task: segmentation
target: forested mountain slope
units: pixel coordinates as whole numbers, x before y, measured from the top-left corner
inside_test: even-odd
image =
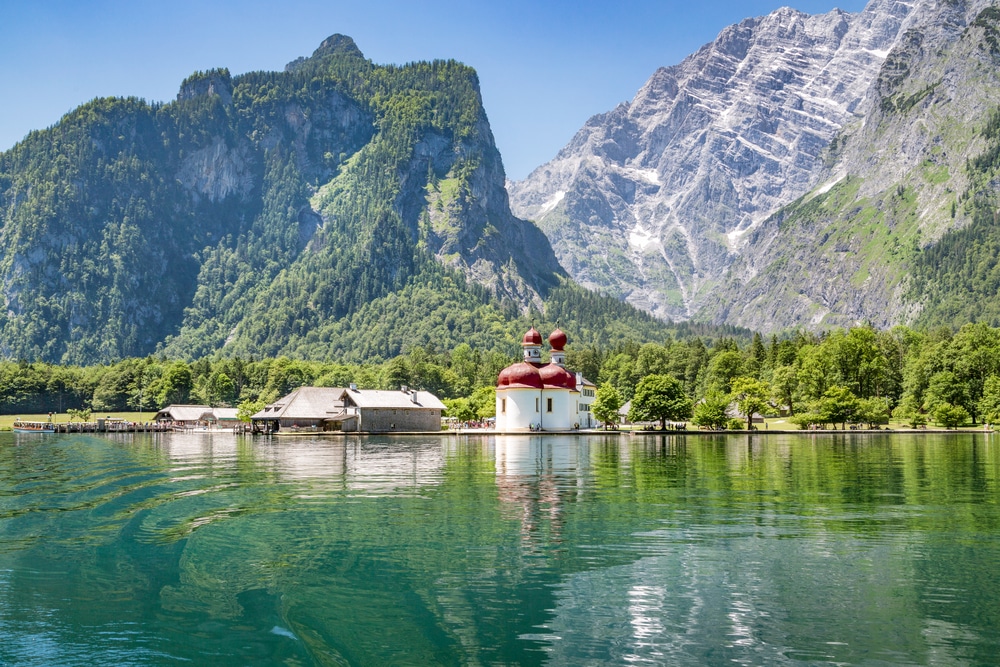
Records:
[[[154,105],[135,98],[96,99],[69,113],[54,127],[34,132],[0,157],[0,271],[5,307],[0,315],[0,357],[89,364],[159,351],[174,357],[287,354],[320,359],[388,357],[414,345],[441,347],[467,342],[489,348],[518,336],[527,320],[557,319],[583,343],[611,334],[656,340],[666,335],[666,326],[643,313],[580,289],[562,271],[545,236],[533,225],[510,214],[502,168],[482,102],[474,70],[452,60],[384,67],[367,60],[350,38],[334,34],[309,57],[292,62],[284,72],[255,72],[233,77],[224,69],[196,73],[183,83],[176,102]]]

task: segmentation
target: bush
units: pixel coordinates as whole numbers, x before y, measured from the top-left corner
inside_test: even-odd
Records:
[[[797,426],[801,429],[806,429],[810,426],[816,424],[821,424],[825,425],[822,415],[814,412],[801,412],[793,416],[789,417],[789,421]]]
[[[963,425],[969,420],[970,416],[968,412],[961,406],[953,405],[946,403],[941,403],[934,409],[934,420],[940,425],[948,429]]]

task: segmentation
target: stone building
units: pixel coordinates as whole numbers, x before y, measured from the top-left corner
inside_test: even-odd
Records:
[[[430,392],[410,390],[405,387],[398,391],[358,389],[353,386],[349,388],[301,387],[270,405],[251,417],[255,430],[268,433],[323,432],[350,431],[376,432],[441,431],[441,414],[446,406]]]

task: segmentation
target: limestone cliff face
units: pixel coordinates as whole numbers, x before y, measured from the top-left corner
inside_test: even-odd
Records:
[[[416,184],[420,189],[410,205],[425,212],[421,221],[424,243],[441,263],[462,271],[469,280],[484,286],[497,298],[509,300],[523,308],[532,305],[541,309],[543,295],[556,284],[557,276],[565,276],[548,240],[539,228],[511,213],[501,158],[484,115],[479,121],[477,135],[486,138],[474,144],[463,142],[456,147],[442,136],[429,136],[416,147],[412,177],[405,180]],[[427,184],[426,159],[434,164],[435,177]],[[404,212],[404,217],[417,217],[412,213]]]
[[[747,237],[747,251],[732,264],[726,278],[699,317],[767,330],[796,326],[821,327],[869,321],[881,326],[909,323],[921,312],[924,296],[911,290],[910,267],[920,249],[933,245],[946,232],[968,224],[971,212],[963,200],[969,184],[965,164],[984,150],[981,130],[990,113],[1000,105],[1000,51],[995,47],[998,27],[983,11],[994,4],[985,0],[953,0],[916,2],[908,29],[903,31],[881,68],[860,111],[861,118],[845,129],[831,146],[821,184],[807,196],[767,220]]]
[[[203,196],[213,202],[221,201],[231,195],[246,196],[255,185],[253,161],[249,147],[244,144],[231,149],[221,137],[214,137],[210,145],[191,152],[183,158],[176,175],[177,180],[190,190],[196,198]]]
[[[632,101],[591,119],[554,159],[533,172],[525,181],[507,184],[516,215],[536,220],[549,237],[563,266],[578,282],[613,294],[664,318],[686,319],[699,312],[737,258],[756,251],[750,243],[759,227],[775,211],[809,191],[824,174],[824,150],[843,128],[859,118],[870,88],[902,30],[909,24],[915,2],[874,0],[858,15],[837,11],[813,17],[787,8],[728,27],[718,38],[676,66],[658,69]]]
[[[206,95],[218,95],[224,104],[230,104],[232,100],[232,79],[228,69],[222,68],[203,72],[199,72],[189,77],[182,83],[177,96],[177,101],[183,101]]]

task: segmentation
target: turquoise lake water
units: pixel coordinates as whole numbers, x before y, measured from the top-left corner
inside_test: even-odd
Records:
[[[353,437],[341,440],[267,439],[201,434],[138,435],[113,438],[0,433],[0,665],[1000,665],[1000,436],[960,434],[904,435],[611,436]]]

